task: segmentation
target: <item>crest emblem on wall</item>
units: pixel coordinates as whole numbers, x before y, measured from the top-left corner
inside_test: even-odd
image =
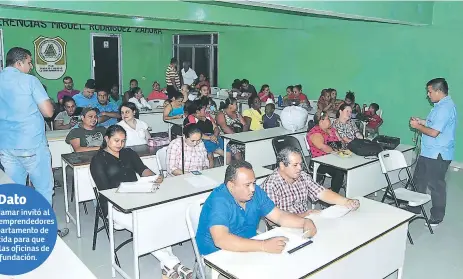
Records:
[[[65,74],[67,65],[66,52],[66,41],[59,37],[52,38],[40,36],[34,41],[35,57],[35,70],[39,76],[45,79],[49,79],[54,80],[61,78]]]

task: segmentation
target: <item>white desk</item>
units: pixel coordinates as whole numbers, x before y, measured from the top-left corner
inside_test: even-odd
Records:
[[[184,118],[179,118],[181,119],[175,119],[165,120],[165,124],[166,122],[168,125],[168,130],[169,140],[172,140],[171,135],[171,129],[173,125],[175,125],[179,126],[183,128]]]
[[[229,278],[249,279],[254,278],[279,279],[283,278],[288,279],[304,278],[323,279],[345,278],[350,279],[380,279],[397,270],[399,271],[399,279],[401,278],[405,255],[409,219],[414,217],[412,213],[378,202],[364,198],[359,198],[361,206],[358,210],[338,219],[328,219],[314,218],[314,222],[317,227],[317,233],[313,239],[313,243],[292,254],[271,254],[258,252],[250,253],[243,253],[224,251],[219,251],[203,257],[206,264]],[[264,239],[265,233],[257,237]]]
[[[63,154],[61,159],[62,163],[63,184],[65,205],[66,219],[67,224],[71,221],[77,226],[77,237],[81,238],[80,213],[80,203],[87,201],[94,200],[95,198],[89,170],[91,160],[98,151],[89,151],[91,152],[86,152]],[[128,147],[137,152],[145,165],[150,169],[156,173],[160,173],[155,155],[155,153],[162,147],[148,147],[148,145],[139,145]],[[66,167],[69,166],[73,169],[74,181],[74,189],[75,218],[69,210],[69,202],[67,184],[67,180]]]
[[[353,154],[351,158],[341,158],[333,154],[326,155],[310,159],[314,164],[314,180],[317,176],[317,171],[320,165],[324,165],[336,168],[347,172],[346,197],[365,196],[387,187],[387,182],[383,173],[382,173],[378,157],[367,158]],[[410,166],[413,158],[413,151],[416,147],[409,145],[401,144],[395,149],[403,152],[404,155],[408,164]],[[389,176],[392,184],[399,182],[398,171],[390,172]]]
[[[0,278],[10,279],[14,278],[23,279],[35,279],[39,278],[60,279],[64,278],[71,279],[79,279],[81,278],[96,279],[96,276],[92,274],[89,270],[63,241],[58,235],[53,251],[43,264],[36,269],[26,274],[18,276],[8,276],[0,275]],[[0,169],[0,184],[8,184],[14,182]]]
[[[61,155],[69,153],[73,151],[71,146],[65,142],[66,137],[70,130],[62,130],[46,131],[46,135],[52,159],[52,168],[57,168],[61,167]]]
[[[231,141],[245,145],[245,159],[254,166],[265,166],[277,163],[276,162],[276,158],[272,143],[273,138],[284,135],[296,137],[299,141],[303,152],[305,156],[309,155],[305,142],[305,138],[307,131],[307,127],[293,132],[280,127],[276,128],[266,129],[255,131],[251,131],[232,134],[225,134],[221,135],[224,139],[224,145],[226,146]],[[224,162],[226,162],[226,152],[224,155]]]
[[[190,173],[184,175],[166,178],[157,192],[140,194],[132,193],[128,194],[116,193],[116,189],[104,190],[99,193],[108,199],[108,215],[110,227],[110,236],[111,258],[113,276],[114,278],[116,269],[124,278],[132,278],[127,273],[115,264],[114,253],[113,214],[113,207],[124,213],[131,214],[132,219],[133,237],[133,244],[134,278],[139,279],[139,256],[185,241],[190,239],[185,220],[185,213],[188,206],[195,201],[206,198],[214,188],[223,183],[226,166],[221,167],[205,170],[201,174],[206,176],[217,182],[212,185],[204,185],[204,187],[196,188],[188,183],[184,178],[195,176]],[[254,167],[256,178],[261,178],[270,175],[273,171],[260,167]]]
[[[164,108],[154,107],[156,106],[152,105],[153,109],[150,111],[140,111],[139,115],[139,119],[147,123],[151,130],[150,132],[155,133],[164,132],[168,131],[168,124],[163,121],[163,114]],[[151,100],[150,103],[151,105]]]

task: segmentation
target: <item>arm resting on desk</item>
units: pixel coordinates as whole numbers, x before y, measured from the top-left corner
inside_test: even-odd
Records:
[[[317,149],[321,150],[326,153],[330,153],[333,152],[333,149],[329,146],[324,143],[324,140],[322,135],[318,133],[315,133],[309,137],[309,139]]]
[[[215,246],[223,250],[238,252],[254,252],[261,251],[262,245],[262,241],[258,240],[247,239],[239,237],[230,233],[228,227],[221,225],[215,225],[210,228],[210,232],[214,242]]]
[[[70,141],[70,143],[73,148],[75,152],[80,152],[93,151],[98,150],[101,148],[99,147],[81,147],[80,144],[80,139],[76,138]]]
[[[312,220],[303,218],[295,214],[290,213],[279,209],[279,208],[275,207],[266,217],[273,222],[278,224],[283,227],[294,228],[301,228],[304,234],[304,237],[312,237],[318,232]]]

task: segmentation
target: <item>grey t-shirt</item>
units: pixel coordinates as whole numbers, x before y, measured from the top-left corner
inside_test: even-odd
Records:
[[[80,127],[72,129],[68,134],[66,138],[66,143],[70,144],[70,141],[77,138],[80,139],[80,146],[83,147],[97,147],[102,145],[106,128],[104,127],[98,126],[96,127],[92,130],[87,130],[80,126]]]
[[[70,122],[71,118],[72,117],[68,115],[66,111],[63,111],[59,113],[58,114],[55,118],[54,120],[56,121],[57,120],[61,120],[63,121],[63,125],[68,125]]]

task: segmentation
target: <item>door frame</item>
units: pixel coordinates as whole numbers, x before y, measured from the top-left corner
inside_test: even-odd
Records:
[[[118,39],[118,62],[119,82],[118,80],[119,86],[119,93],[120,95],[123,90],[122,83],[123,70],[122,72],[122,38],[121,34],[96,33],[91,33],[90,36],[90,43],[91,55],[90,60],[91,74],[91,78],[95,80],[94,63],[94,45],[93,41],[94,37],[117,37]],[[111,88],[106,89],[110,91]]]
[[[4,47],[4,46],[3,29],[0,29],[0,55],[1,59],[0,72],[3,68],[4,70],[5,65],[3,65],[7,62],[5,62]]]

